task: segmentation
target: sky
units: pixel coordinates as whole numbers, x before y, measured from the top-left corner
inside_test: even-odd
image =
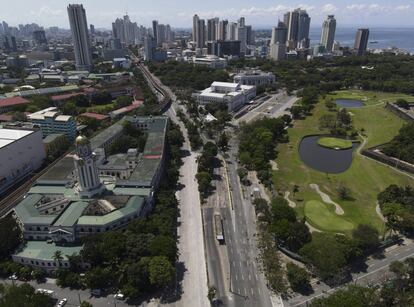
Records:
[[[386,26],[401,27],[414,27],[414,0],[375,0],[371,1],[363,0],[319,0],[281,1],[259,0],[254,1],[240,0],[135,0],[85,0],[81,1],[53,0],[0,0],[0,20],[4,20],[11,25],[25,24],[35,22],[42,26],[57,26],[65,28],[69,28],[66,8],[68,3],[80,3],[84,5],[87,15],[88,23],[94,24],[96,28],[105,28],[110,29],[112,21],[128,12],[131,20],[146,26],[150,26],[151,20],[156,19],[161,23],[169,24],[173,27],[184,28],[190,28],[192,24],[192,16],[196,13],[202,18],[220,17],[230,20],[236,20],[243,15],[246,19],[246,23],[258,29],[271,27],[277,23],[278,18],[283,18],[283,14],[289,10],[300,7],[307,10],[312,19],[311,27],[320,27],[324,18],[328,14],[335,14],[337,21],[338,27]]]

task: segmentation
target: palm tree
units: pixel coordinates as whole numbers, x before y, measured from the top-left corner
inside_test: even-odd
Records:
[[[63,256],[61,251],[60,250],[56,250],[53,256],[53,260],[56,262],[58,262],[58,265],[60,268],[61,264],[62,259],[63,261]]]

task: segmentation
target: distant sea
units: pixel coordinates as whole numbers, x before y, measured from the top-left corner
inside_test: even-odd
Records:
[[[414,54],[414,28],[393,28],[371,27],[370,30],[369,42],[368,48],[372,49],[394,47],[406,50]],[[341,46],[353,46],[357,29],[355,28],[337,28],[335,38],[335,40],[340,42]],[[320,42],[321,32],[321,28],[311,28],[310,31],[311,46],[315,45]],[[375,41],[378,43],[370,43]]]

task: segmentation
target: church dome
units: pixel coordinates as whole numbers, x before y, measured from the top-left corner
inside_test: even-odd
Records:
[[[79,135],[76,139],[75,141],[76,145],[84,145],[88,143],[89,143],[88,137],[87,139],[85,136],[83,136]]]

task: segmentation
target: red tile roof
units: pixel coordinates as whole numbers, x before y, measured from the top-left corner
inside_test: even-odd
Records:
[[[82,93],[71,93],[67,94],[57,95],[51,97],[52,101],[56,101],[65,100],[76,96],[83,95],[85,94]]]
[[[86,112],[87,113],[83,113],[78,116],[81,116],[91,118],[93,118],[97,120],[104,120],[109,118],[109,116],[96,113]]]
[[[17,97],[6,98],[4,99],[0,99],[0,107],[6,107],[18,105],[25,104],[29,103],[30,101],[26,99],[19,96],[15,96]]]

